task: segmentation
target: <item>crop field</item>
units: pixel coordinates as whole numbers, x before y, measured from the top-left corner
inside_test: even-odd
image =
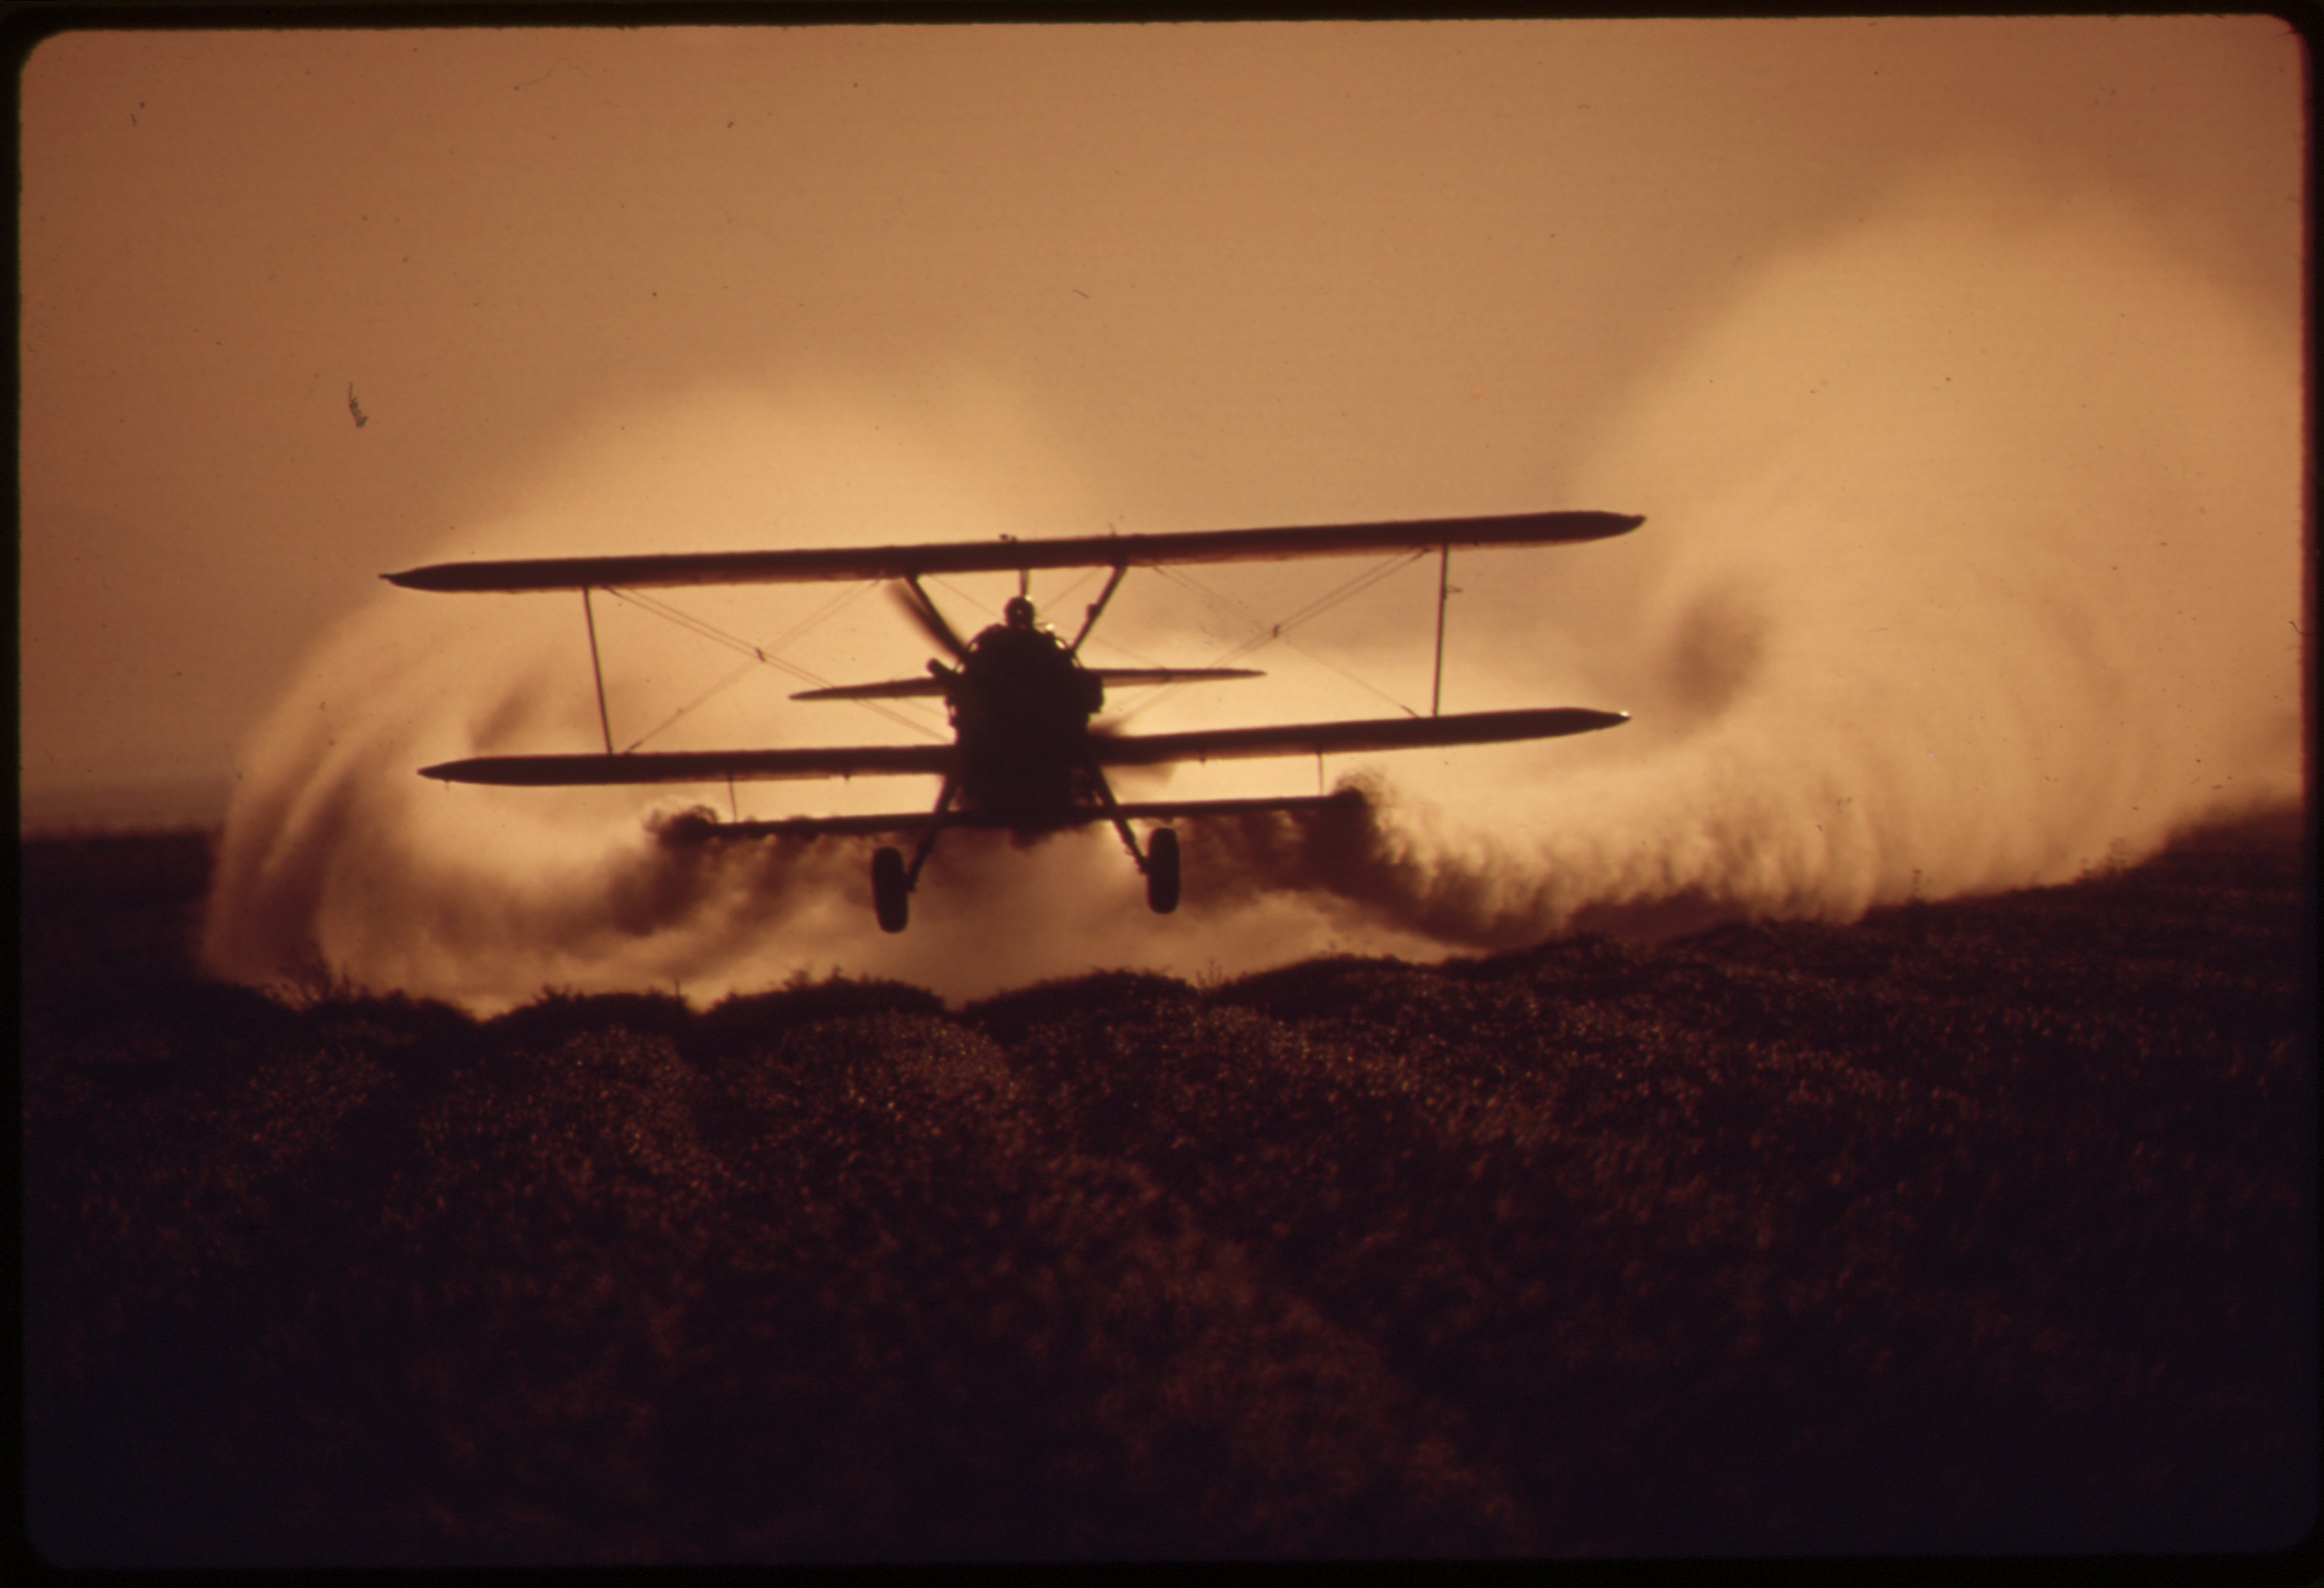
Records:
[[[1738,925],[1651,947],[1586,937],[1444,965],[1325,960],[1204,987],[1126,972],[1015,992],[954,1011],[914,987],[834,980],[692,1010],[670,996],[550,997],[497,1019],[319,985],[278,999],[198,977],[185,947],[209,864],[200,835],[29,841],[23,846],[23,1138],[27,1525],[47,1559],[81,1565],[416,1565],[1044,1558],[2258,1552],[2284,1548],[2310,1529],[2318,1487],[2315,946],[2301,826],[2276,821],[2197,836],[2143,867],[2042,891],[1888,910],[1855,926]]]

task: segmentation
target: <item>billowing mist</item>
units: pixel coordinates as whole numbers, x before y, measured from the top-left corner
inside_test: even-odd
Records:
[[[665,846],[651,818],[699,804],[744,816],[919,808],[934,791],[917,779],[605,791],[446,788],[414,769],[463,754],[597,748],[600,731],[580,603],[575,596],[444,596],[389,589],[322,646],[244,756],[205,939],[213,969],[260,983],[314,974],[495,1010],[551,988],[676,988],[697,1001],[835,972],[905,978],[954,998],[1104,966],[1147,966],[1199,978],[1335,951],[1427,956],[1520,945],[1575,929],[1655,935],[1740,916],[1853,919],[1876,905],[2043,884],[2144,855],[2186,827],[2301,798],[2300,373],[2294,327],[2263,323],[2190,271],[2138,219],[2095,202],[2020,194],[1984,176],[1929,183],[1737,282],[1729,307],[1561,457],[1551,500],[1444,503],[1445,512],[1586,507],[1647,515],[1636,535],[1588,548],[1455,556],[1445,709],[1569,704],[1629,710],[1629,725],[1573,741],[1331,763],[1372,796],[1369,818],[1305,828],[1278,818],[1187,834],[1185,905],[1156,919],[1114,836],[1101,828],[1029,845],[961,834],[938,848],[900,937],[872,923],[863,843]],[[441,558],[1091,532],[1124,510],[1102,493],[1103,459],[1063,457],[1006,396],[963,378],[944,399],[905,406],[875,394],[706,389],[605,420],[545,469],[523,510],[447,531]],[[791,689],[917,673],[927,651],[877,592],[813,586],[664,594],[694,629],[601,594],[595,603],[616,749],[896,741],[941,734],[940,714],[787,702]],[[1362,616],[1250,652],[1268,681],[1184,690],[1137,716],[1131,729],[1385,712],[1349,675],[1425,711],[1434,566],[1383,584]],[[1201,570],[1200,586],[1134,574],[1105,622],[1106,659],[1202,663],[1365,569],[1334,562],[1296,569]],[[1299,761],[1183,771],[1126,793],[1314,792],[1318,769]],[[1010,588],[1005,579],[937,590],[963,624],[980,623]],[[1050,574],[1032,592],[1069,629],[1092,587]],[[765,647],[797,675],[721,644],[703,625]]]

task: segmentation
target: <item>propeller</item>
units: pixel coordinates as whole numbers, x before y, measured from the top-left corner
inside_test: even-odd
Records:
[[[952,629],[931,601],[914,581],[908,579],[890,583],[888,586],[891,597],[928,639],[956,660],[965,660],[968,648]]]
[[[804,701],[853,700],[944,697],[949,693],[949,679],[944,675],[865,684],[819,688],[792,694],[788,698]]]
[[[1101,668],[1089,669],[1109,687],[1141,687],[1258,678],[1265,675],[1255,669],[1231,668]]]

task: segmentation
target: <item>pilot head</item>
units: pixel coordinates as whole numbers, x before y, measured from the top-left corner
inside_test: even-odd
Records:
[[[1034,626],[1035,610],[1033,604],[1026,597],[1021,596],[1009,599],[1004,608],[1004,615],[1008,627],[1014,629],[1029,630]]]

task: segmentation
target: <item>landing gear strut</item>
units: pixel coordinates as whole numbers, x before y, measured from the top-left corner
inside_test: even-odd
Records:
[[[1155,914],[1174,913],[1180,898],[1180,859],[1177,835],[1170,828],[1157,828],[1149,835],[1148,845],[1142,851],[1102,771],[1093,763],[1085,765],[1090,789],[1096,796],[1122,842],[1147,881],[1148,902]]]

